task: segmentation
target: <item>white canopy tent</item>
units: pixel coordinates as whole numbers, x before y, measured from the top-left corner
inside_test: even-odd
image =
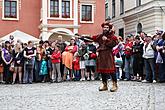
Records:
[[[13,35],[14,37],[14,43],[18,42],[16,41],[19,40],[23,43],[27,43],[29,41],[35,42],[39,42],[40,39],[39,39],[35,37],[30,35],[18,30],[17,30],[13,32],[12,32],[1,38],[0,37],[0,41],[3,41],[1,42],[9,40],[10,38],[9,39],[10,35]]]

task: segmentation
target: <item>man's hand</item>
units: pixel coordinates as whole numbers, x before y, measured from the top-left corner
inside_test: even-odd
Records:
[[[108,37],[104,36],[103,35],[102,40],[106,41],[104,40],[107,40],[107,38]]]

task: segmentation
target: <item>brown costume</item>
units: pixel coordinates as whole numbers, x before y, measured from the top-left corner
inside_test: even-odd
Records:
[[[114,57],[112,52],[113,46],[114,48],[117,44],[118,43],[117,38],[118,37],[114,36],[114,26],[110,23],[106,22],[101,25],[104,29],[102,34],[95,36],[92,37],[94,41],[98,43],[99,45],[98,49],[97,47],[98,56],[96,62],[97,72],[100,73],[101,73],[102,77],[102,85],[99,89],[99,91],[103,91],[108,90],[107,83],[107,74],[110,74],[112,78],[113,85],[112,89],[110,89],[111,92],[115,92],[117,89],[117,81],[115,71],[115,66]],[[109,27],[109,30],[105,29],[105,28]],[[107,32],[104,32],[105,31]]]
[[[100,73],[106,73],[110,74],[111,73],[115,73],[115,68],[114,57],[112,52],[112,48],[117,44],[117,36],[116,38],[113,34],[109,34],[109,35],[105,37],[109,38],[105,41],[102,40],[102,36],[104,35],[100,34],[102,35],[94,36],[93,39],[94,41],[99,43],[99,47],[98,47],[97,51],[99,54],[97,58],[97,64],[96,62],[97,68],[97,72]]]

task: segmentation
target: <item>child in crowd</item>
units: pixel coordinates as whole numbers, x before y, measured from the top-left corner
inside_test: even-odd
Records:
[[[74,73],[75,81],[79,81],[80,79],[80,73],[79,70],[80,72],[80,67],[79,62],[80,64],[80,58],[78,54],[78,53],[77,51],[74,55],[73,62],[73,67]]]
[[[46,77],[48,74],[47,63],[46,58],[46,54],[44,52],[42,56],[41,68],[39,73],[40,77],[41,75],[43,79],[42,82],[45,82],[46,81]]]
[[[61,57],[61,53],[59,48],[61,47],[57,44],[55,47],[55,49],[51,57],[52,61],[52,65],[53,69],[52,74],[52,82],[61,82],[62,80],[60,68]]]
[[[118,45],[117,45],[113,48],[113,52],[115,60],[116,73],[117,79],[118,80],[120,80],[122,75],[122,72],[123,60],[121,56],[122,56],[123,52],[122,49],[123,51],[123,44],[121,43],[119,38],[120,38],[119,36],[118,41],[119,41]]]
[[[87,47],[85,43],[86,42],[82,42],[79,48],[78,53],[80,57],[80,67],[81,73],[81,77],[80,81],[85,81],[85,60],[87,60],[89,56],[87,53]],[[87,80],[89,80],[88,78]]]

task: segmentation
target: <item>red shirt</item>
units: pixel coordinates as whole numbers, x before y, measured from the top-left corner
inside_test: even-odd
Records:
[[[61,61],[61,52],[59,51],[54,51],[52,54],[51,59],[52,57],[51,61],[52,59],[52,63],[60,63]]]
[[[124,51],[125,55],[132,55],[132,52],[133,42],[130,42],[126,43],[124,47]],[[128,50],[128,48],[129,48],[129,49]]]
[[[80,65],[79,64],[80,58],[78,57],[77,56],[76,60],[73,61],[73,66],[74,70],[80,70]]]

